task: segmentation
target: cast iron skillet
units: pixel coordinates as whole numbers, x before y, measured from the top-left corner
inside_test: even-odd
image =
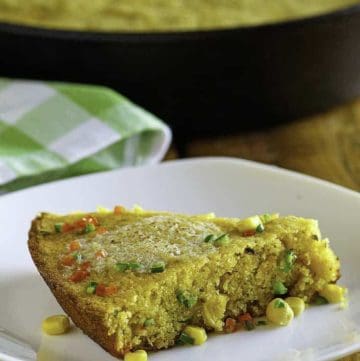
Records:
[[[242,27],[223,30],[158,33],[105,33],[51,30],[0,23],[0,76],[69,81],[102,84],[115,88],[169,123],[179,135],[190,135],[212,133],[227,133],[237,130],[264,127],[321,111],[360,95],[360,4],[332,13],[305,19],[252,27]]]

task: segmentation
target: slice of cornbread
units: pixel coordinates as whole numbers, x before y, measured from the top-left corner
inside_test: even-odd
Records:
[[[34,220],[29,235],[29,247],[32,257],[42,276],[63,308],[69,315],[76,325],[111,354],[120,357],[130,350],[141,349],[154,350],[173,346],[187,324],[202,326],[209,330],[222,331],[226,317],[235,317],[246,312],[256,316],[264,315],[266,307],[275,294],[298,296],[307,301],[316,293],[339,278],[339,261],[329,246],[328,240],[321,237],[317,221],[292,216],[282,217],[268,215],[241,220],[236,218],[216,218],[213,214],[193,216],[161,212],[144,211],[137,208],[131,211],[117,206],[114,211],[85,214],[59,215],[43,213]]]

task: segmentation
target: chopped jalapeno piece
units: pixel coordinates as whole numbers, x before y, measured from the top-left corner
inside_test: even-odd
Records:
[[[87,223],[85,227],[85,233],[89,233],[95,231],[96,229],[95,225],[92,223]]]
[[[97,284],[98,286],[97,282],[93,282],[93,281],[89,283],[86,288],[86,292],[89,294],[94,294],[96,290]]]
[[[273,293],[276,295],[282,295],[286,294],[288,290],[286,286],[281,282],[279,281],[275,281],[273,284]]]
[[[230,242],[230,238],[229,238],[228,234],[223,234],[221,235],[213,241],[214,245],[219,246],[226,245]]]
[[[207,235],[204,239],[204,242],[208,243],[213,241],[215,238],[216,237],[212,234]]]
[[[58,223],[54,225],[55,230],[57,233],[61,233],[62,232],[62,228],[63,224],[62,223]]]
[[[161,261],[159,262],[155,262],[157,263],[152,264],[151,269],[151,273],[160,273],[164,271],[165,269],[165,263]]]
[[[183,345],[187,344],[189,345],[193,345],[194,343],[194,339],[188,335],[184,332],[183,331],[180,335],[178,340],[177,341],[178,344]]]
[[[154,319],[150,318],[146,319],[144,322],[144,326],[147,327],[154,325],[155,323]]]
[[[178,302],[187,308],[192,308],[197,302],[197,296],[193,295],[188,292],[180,290],[177,290],[176,295]]]
[[[262,233],[265,229],[264,225],[262,223],[260,224],[256,227],[256,232],[258,233]]]

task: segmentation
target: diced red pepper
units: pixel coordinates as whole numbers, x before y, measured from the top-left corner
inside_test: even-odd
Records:
[[[236,328],[236,320],[232,318],[227,318],[225,321],[224,331],[227,333],[230,333],[235,332]]]
[[[79,250],[81,247],[81,245],[79,241],[75,240],[74,239],[71,243],[70,241],[69,247],[69,251],[73,252]]]
[[[93,215],[90,215],[83,217],[82,220],[83,221],[86,223],[90,223],[95,225],[96,226],[100,225],[99,224],[99,222],[96,217],[92,216]]]
[[[252,321],[253,319],[253,317],[249,314],[251,313],[245,313],[243,314],[238,316],[238,321],[244,323],[246,321]]]
[[[62,232],[71,232],[75,230],[80,230],[85,228],[87,224],[92,224],[96,226],[99,225],[97,218],[91,215],[87,215],[89,216],[84,216],[84,217],[72,223],[65,223],[62,227]]]
[[[81,270],[89,272],[89,270],[91,266],[91,265],[90,261],[85,261],[87,262],[83,262],[80,267],[80,271]]]
[[[118,290],[117,286],[113,285],[105,286],[104,284],[101,284],[97,285],[95,293],[99,296],[102,297],[110,296],[116,293]]]
[[[81,270],[81,269],[76,271],[70,276],[69,280],[75,283],[81,282],[89,276],[89,272],[85,270]]]
[[[73,224],[73,229],[77,229],[76,230],[84,228],[86,225],[86,220],[85,222],[82,218],[81,220],[75,221]]]
[[[243,327],[247,330],[249,331],[254,329],[256,325],[254,320],[250,313],[246,313],[239,316],[238,315],[238,320],[242,326]]]
[[[107,229],[104,227],[99,227],[96,229],[96,233],[101,234],[103,234],[107,232]]]
[[[249,231],[244,231],[242,234],[242,236],[246,237],[253,236],[256,234],[256,230],[247,230]]]
[[[114,214],[119,215],[121,215],[123,211],[123,207],[121,206],[115,206],[114,209]]]
[[[103,284],[98,284],[95,291],[96,295],[103,297],[105,296],[106,288],[107,287]]]
[[[118,287],[114,285],[110,285],[106,287],[106,296],[109,296],[114,294],[117,293],[118,289]]]
[[[61,260],[61,264],[66,266],[70,266],[74,265],[74,264],[76,260],[74,256],[72,255],[68,255],[64,256]]]
[[[62,227],[62,232],[70,232],[74,230],[75,228],[73,224],[65,223],[64,223]]]

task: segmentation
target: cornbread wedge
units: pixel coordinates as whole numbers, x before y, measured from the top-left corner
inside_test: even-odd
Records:
[[[321,237],[317,221],[292,216],[282,217],[275,215],[254,216],[244,220],[233,218],[216,218],[213,214],[192,216],[162,212],[144,211],[138,208],[131,211],[117,206],[114,211],[61,216],[44,212],[34,220],[29,235],[29,248],[33,259],[42,276],[63,308],[77,326],[106,350],[115,356],[122,357],[127,351],[140,349],[155,350],[173,346],[187,325],[201,326],[208,330],[222,331],[226,317],[236,317],[248,311],[253,316],[264,315],[267,305],[276,295],[301,297],[307,302],[316,293],[339,278],[339,261],[329,246],[328,240]]]

